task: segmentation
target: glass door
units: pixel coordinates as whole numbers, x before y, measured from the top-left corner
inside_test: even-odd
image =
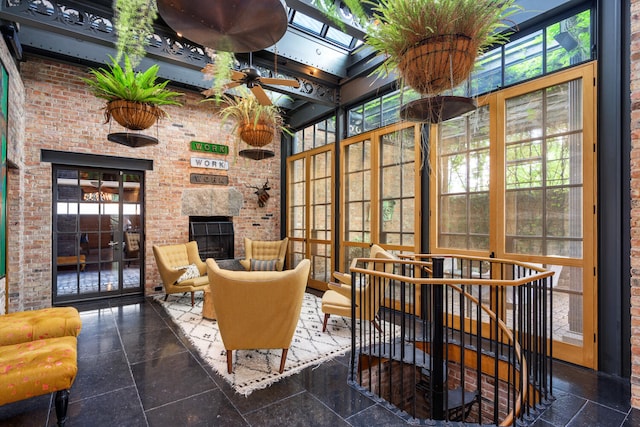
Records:
[[[142,233],[142,198],[143,173],[139,172],[54,166],[53,243],[53,302],[80,300],[139,293],[143,292]]]
[[[309,281],[309,286],[320,290],[327,290],[327,283],[331,277],[333,262],[332,242],[333,238],[333,189],[334,185],[333,176],[334,164],[333,157],[333,145],[327,145],[297,155],[291,156],[288,160],[288,198],[287,235],[290,241],[290,247],[288,252],[289,266],[295,266],[302,258],[310,258],[312,265]]]
[[[596,160],[595,63],[590,63],[506,89],[485,97],[475,113],[440,124],[432,160],[435,167],[435,178],[432,182],[431,253],[491,256],[535,264],[554,272],[552,289],[553,309],[548,322],[553,333],[553,357],[592,368],[597,367],[597,304],[596,293],[597,251]],[[502,315],[508,316],[515,301],[507,299],[502,305],[494,304],[496,309],[503,307]],[[492,299],[485,295],[483,301]]]

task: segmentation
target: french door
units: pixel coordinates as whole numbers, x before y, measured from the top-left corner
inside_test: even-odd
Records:
[[[439,125],[432,157],[435,175],[431,183],[431,229],[436,231],[430,235],[432,252],[492,256],[533,263],[553,271],[553,308],[550,321],[553,337],[553,357],[593,368],[597,366],[596,317],[597,249],[596,162],[595,63],[590,63],[501,91],[479,100],[480,106],[474,114],[454,119]],[[505,308],[513,301],[504,301]]]
[[[311,271],[309,281],[309,286],[319,290],[326,290],[333,270],[333,219],[334,205],[333,201],[334,177],[334,144],[330,144],[292,156],[287,159],[287,237],[289,238],[288,265],[292,267],[305,258],[311,259]]]
[[[117,296],[127,294],[138,294],[143,292],[143,216],[143,172],[89,168],[80,168],[53,165],[53,246],[52,262],[53,280],[53,303]]]

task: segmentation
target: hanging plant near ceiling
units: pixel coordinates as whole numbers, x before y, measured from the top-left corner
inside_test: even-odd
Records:
[[[128,55],[124,53],[124,67],[121,66],[115,58],[110,57],[111,63],[105,68],[93,69],[89,71],[91,78],[81,79],[89,86],[96,97],[106,100],[105,113],[105,123],[109,122],[112,117],[121,125],[131,130],[143,130],[154,124],[158,118],[166,117],[166,112],[159,107],[159,105],[181,105],[177,98],[183,94],[166,89],[167,81],[157,82],[158,65],[154,64],[145,71],[135,71]]]
[[[153,24],[158,15],[156,0],[115,0],[114,6],[115,10],[114,21],[114,25],[117,37],[116,48],[117,50],[116,61],[120,61],[125,54],[128,55],[134,67],[138,65],[143,57],[146,55],[146,48],[149,43],[149,39],[154,33],[154,29]]]
[[[286,125],[280,109],[277,105],[263,105],[246,89],[240,89],[239,92],[244,96],[234,96],[222,95],[223,107],[219,113],[223,120],[223,122],[229,119],[234,120],[234,127],[233,131],[237,130],[240,138],[248,144],[255,147],[261,147],[272,142],[274,137],[281,131],[293,135]],[[207,99],[203,101],[213,100]]]
[[[476,57],[493,45],[501,44],[507,41],[507,36],[501,32],[511,27],[507,23],[508,17],[521,9],[513,4],[515,0],[381,0],[372,7],[372,19],[366,30],[365,43],[376,50],[378,56],[384,57],[382,64],[374,71],[375,75],[385,77],[392,72],[399,71],[405,83],[423,95],[435,95],[454,88],[468,78],[473,68]]]

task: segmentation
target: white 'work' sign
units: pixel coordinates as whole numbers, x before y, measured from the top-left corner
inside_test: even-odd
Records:
[[[194,167],[206,168],[211,169],[228,170],[229,166],[227,161],[221,160],[204,158],[192,157],[191,160],[191,166]]]

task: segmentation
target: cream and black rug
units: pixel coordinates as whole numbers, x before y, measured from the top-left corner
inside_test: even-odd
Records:
[[[324,315],[321,310],[321,299],[313,295],[305,293],[299,321],[287,356],[284,373],[278,373],[282,349],[264,350],[237,350],[234,355],[234,369],[232,374],[227,374],[226,355],[216,321],[202,319],[202,300],[196,298],[195,306],[191,307],[189,294],[183,296],[171,295],[165,303],[162,297],[159,301],[212,368],[231,384],[238,393],[247,395],[256,390],[264,388],[286,377],[297,373],[309,366],[315,366],[347,352],[351,345],[350,319],[337,316],[331,316],[326,332],[322,333],[322,323]]]

